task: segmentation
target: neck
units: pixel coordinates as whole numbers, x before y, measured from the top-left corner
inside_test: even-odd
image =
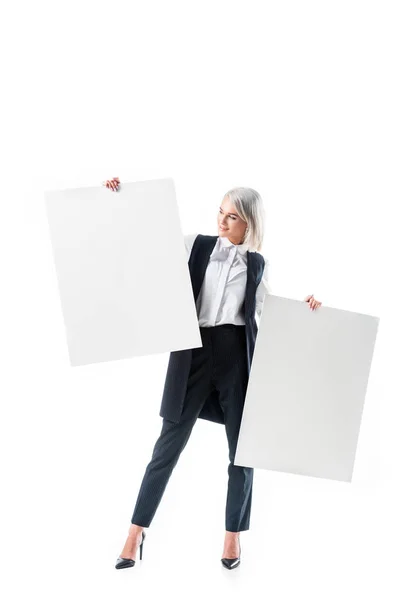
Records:
[[[234,240],[228,237],[227,239],[233,244],[235,245],[239,245],[243,243],[243,240],[240,241]]]

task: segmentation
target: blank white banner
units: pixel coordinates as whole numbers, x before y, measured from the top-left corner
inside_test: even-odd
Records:
[[[238,465],[351,482],[363,408],[379,321],[377,317],[322,306],[311,312],[307,303],[267,294],[260,321],[234,464]]]
[[[52,191],[45,192],[46,206],[71,365],[75,366],[202,346],[173,181],[168,179],[123,183],[117,193],[102,186]]]

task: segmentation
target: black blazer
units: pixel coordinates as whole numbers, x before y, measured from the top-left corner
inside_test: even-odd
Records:
[[[167,370],[159,416],[175,422],[179,421],[183,406],[191,363],[192,349],[171,352]],[[262,277],[266,261],[260,253],[247,251],[247,276],[244,305],[248,376],[250,371],[258,329],[255,319],[256,297],[256,291]],[[210,256],[219,236],[212,236],[199,234],[194,241],[189,260],[189,269],[194,297],[196,301],[201,288]],[[214,390],[207,399],[198,417],[218,423],[224,424],[224,416],[218,400],[218,391]]]

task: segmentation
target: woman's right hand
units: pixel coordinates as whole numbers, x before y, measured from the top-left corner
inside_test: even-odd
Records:
[[[118,188],[120,184],[120,181],[118,177],[114,177],[114,178],[104,181],[102,185],[112,190],[113,191],[118,191]]]

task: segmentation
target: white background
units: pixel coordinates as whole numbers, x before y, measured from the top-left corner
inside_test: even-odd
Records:
[[[0,523],[2,591],[7,598],[156,598],[244,597],[312,600],[363,597],[398,598],[399,480],[399,315],[398,301],[399,109],[399,7],[396,1],[327,1],[78,2],[11,3],[3,12],[1,144],[2,185],[0,230],[1,272],[1,426],[2,484]],[[76,369],[70,368],[45,212],[43,190],[94,185],[115,175],[126,181],[174,177],[184,232],[216,233],[217,210],[226,190],[237,185],[255,187],[263,196],[268,214],[263,254],[271,261],[270,280],[274,293],[302,300],[308,293],[330,306],[377,315],[381,319],[362,422],[352,484],[259,470],[255,471],[251,528],[242,534],[242,565],[231,573],[222,567],[228,450],[223,426],[199,420],[174,472],[146,538],[143,562],[123,572],[113,568],[124,543],[139,486],[162,422],[158,414],[168,355],[123,360]],[[152,223],[137,222],[155,245]]]

